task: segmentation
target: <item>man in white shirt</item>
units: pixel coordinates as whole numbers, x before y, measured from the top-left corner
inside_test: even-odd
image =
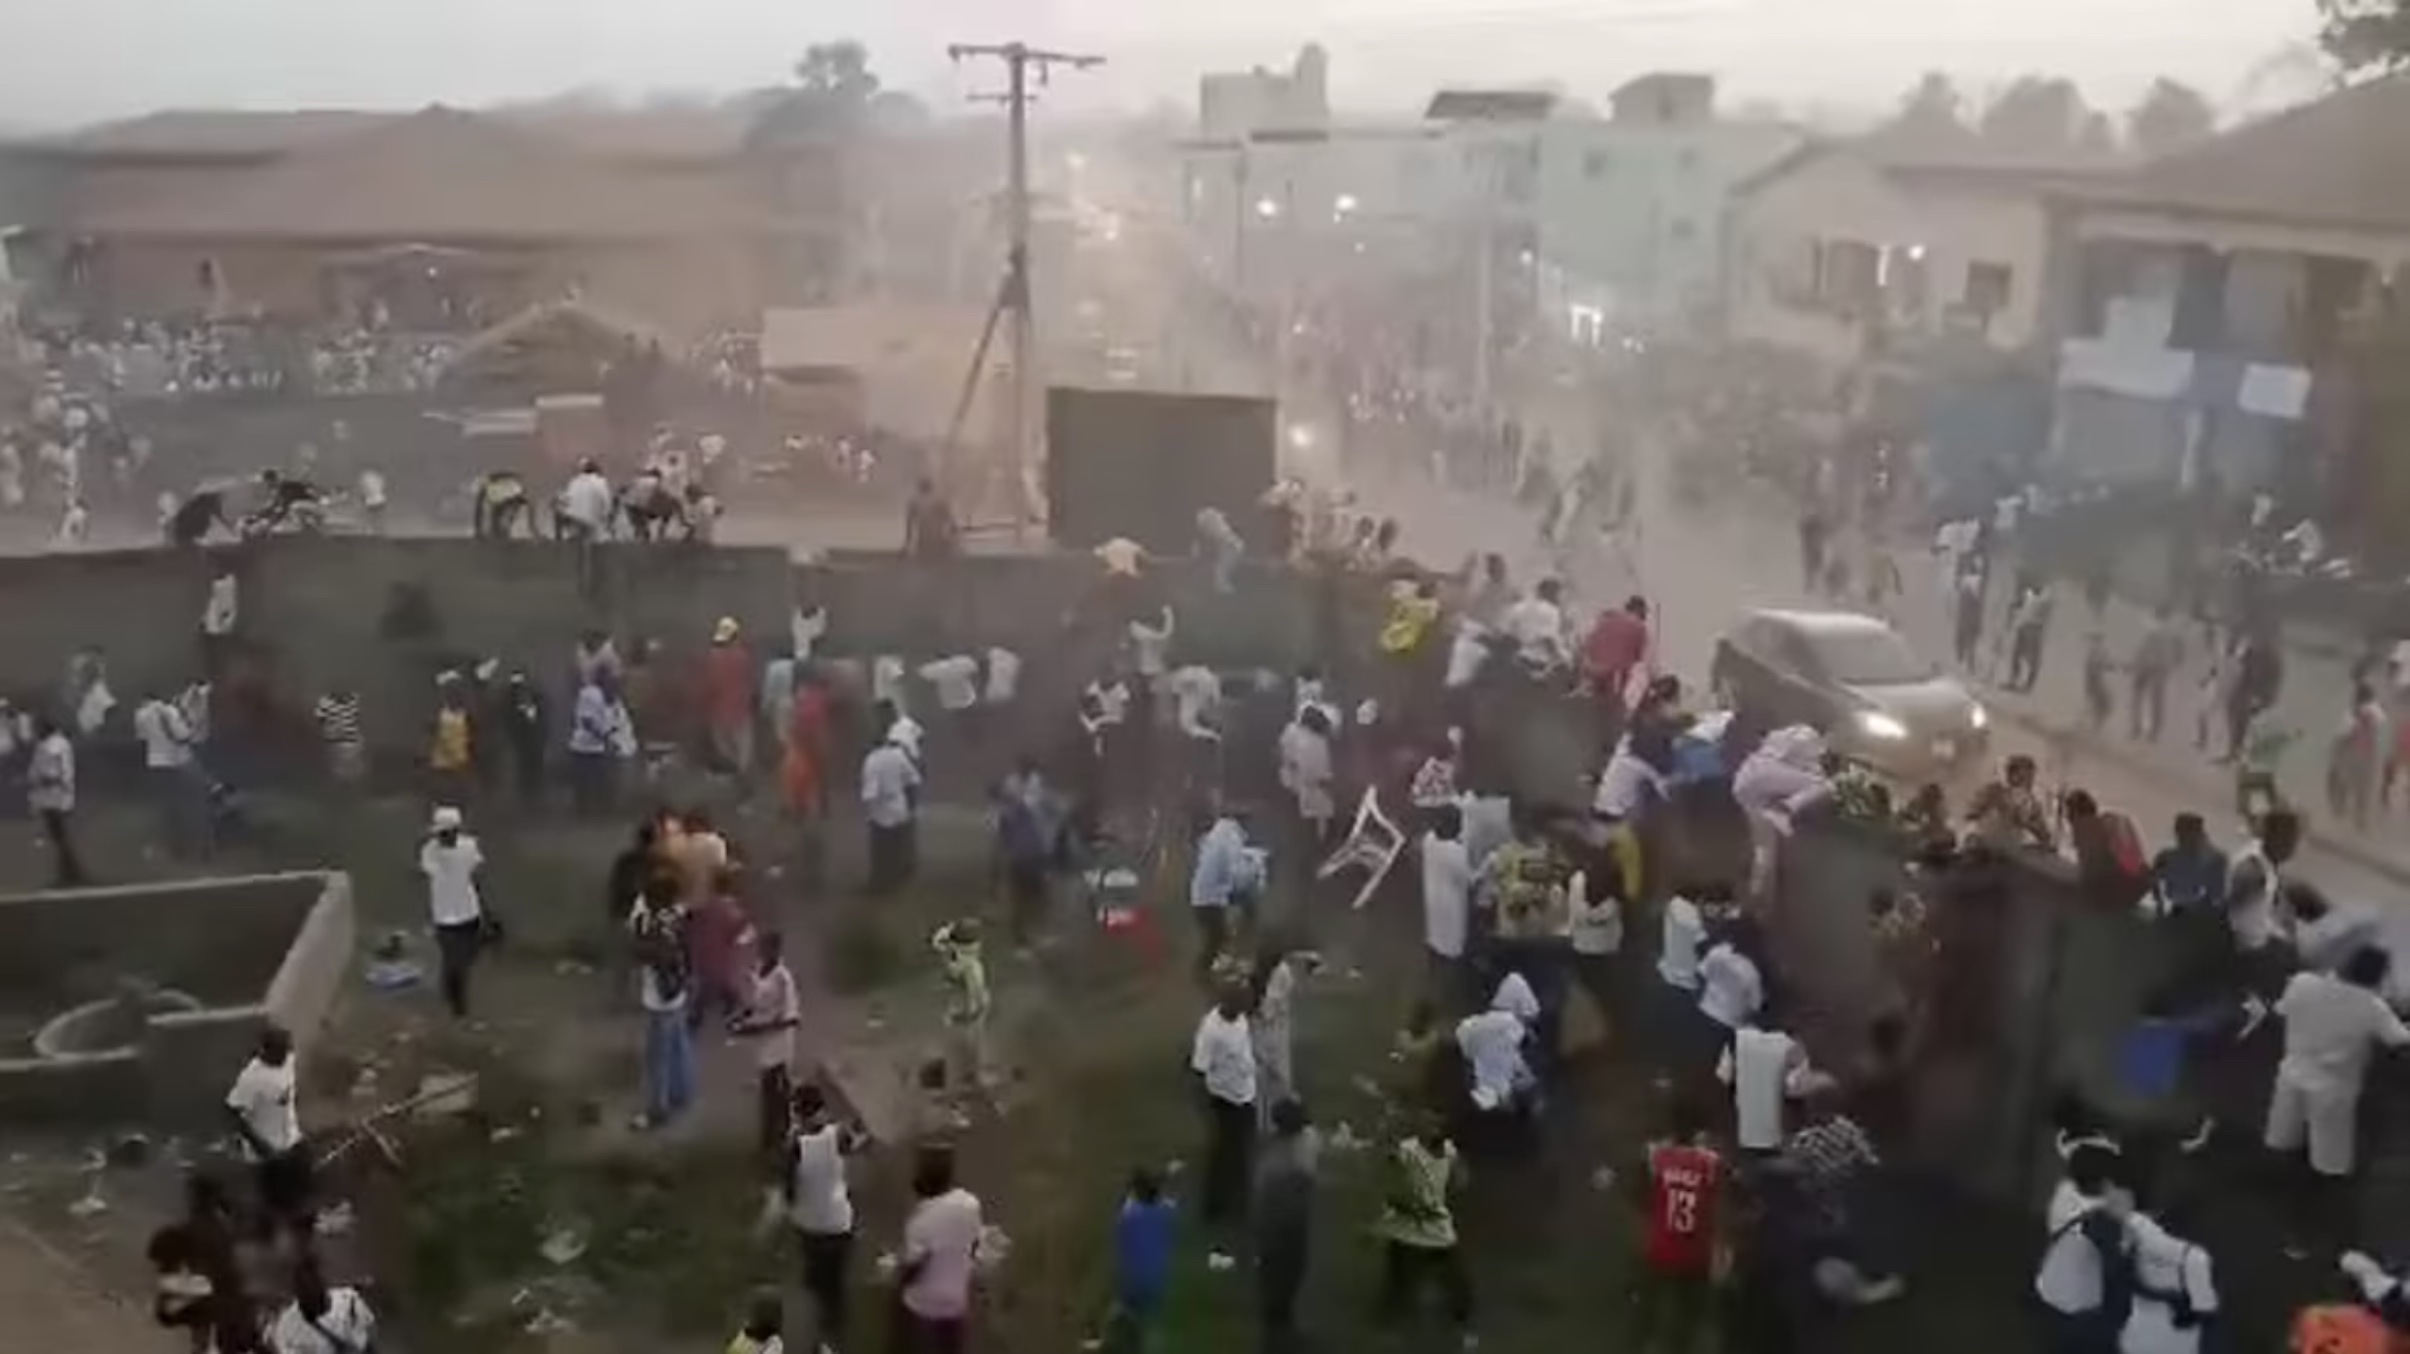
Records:
[[[2350,1176],[2355,1167],[2357,1107],[2371,1053],[2379,1043],[2391,1049],[2410,1045],[2410,1031],[2381,997],[2391,965],[2386,951],[2372,946],[2355,952],[2336,974],[2305,972],[2294,974],[2273,1009],[2285,1024],[2284,1053],[2277,1070],[2264,1132],[2265,1145],[2273,1152],[2291,1154],[2307,1146],[2310,1168],[2319,1175],[2333,1180]]]
[[[922,725],[912,717],[900,701],[880,700],[873,707],[873,726],[882,730],[883,738],[896,744],[912,761],[916,768],[924,766],[923,751],[925,732]]]
[[[991,646],[986,650],[985,677],[982,698],[984,704],[993,709],[1009,708],[1017,699],[1022,663],[1020,656],[1012,650],[1001,646]]]
[[[980,1199],[955,1184],[953,1153],[946,1147],[923,1147],[914,1168],[913,1187],[916,1202],[904,1226],[898,1265],[901,1314],[909,1329],[901,1347],[938,1353],[963,1350],[984,1222]]]
[[[1485,1113],[1513,1109],[1535,1084],[1525,1053],[1537,1011],[1537,1000],[1519,974],[1509,974],[1485,1009],[1458,1022],[1454,1037],[1467,1068],[1469,1097],[1474,1106]]]
[[[2093,1144],[2077,1148],[2069,1157],[2066,1177],[2056,1187],[2045,1209],[2045,1247],[2035,1278],[2035,1292],[2053,1327],[2051,1350],[2108,1351],[2117,1333],[2105,1325],[2115,1314],[2105,1310],[2107,1258],[2129,1246],[2125,1222],[2131,1200],[2115,1180],[2120,1162],[2116,1151]]]
[[[1541,580],[1530,593],[1507,610],[1500,624],[1524,665],[1535,676],[1560,670],[1571,660],[1572,646],[1562,607],[1562,583],[1554,578]]]
[[[1466,950],[1476,871],[1463,838],[1463,813],[1455,805],[1444,805],[1432,811],[1432,824],[1419,843],[1425,944],[1429,972],[1428,989],[1435,996],[1452,991]]]
[[[827,631],[829,622],[826,608],[823,604],[798,602],[792,608],[790,616],[790,639],[795,659],[799,665],[808,665],[813,661],[817,644]]]
[[[1704,916],[1698,905],[1684,894],[1677,893],[1669,898],[1662,912],[1660,950],[1657,971],[1662,981],[1682,995],[1695,994],[1700,984],[1700,953],[1707,934]]]
[[[760,1148],[766,1158],[774,1157],[786,1135],[792,1090],[792,1066],[801,1011],[798,986],[783,957],[783,939],[778,931],[762,931],[754,939],[755,966],[743,1011],[731,1031],[750,1043],[757,1074]]]
[[[51,844],[54,860],[53,886],[64,889],[82,887],[88,878],[73,839],[72,822],[77,801],[77,761],[75,747],[55,721],[44,715],[34,722],[35,741],[25,769],[28,805]]]
[[[1225,803],[1198,844],[1192,869],[1189,900],[1199,935],[1199,951],[1195,968],[1200,979],[1209,977],[1232,936],[1231,910],[1249,911],[1265,885],[1262,853],[1249,842],[1245,809]]]
[[[1764,1001],[1762,973],[1746,948],[1736,937],[1723,940],[1712,947],[1699,963],[1700,995],[1699,1010],[1707,1018],[1727,1030],[1739,1028],[1757,1014]]]
[[[1450,693],[1464,693],[1474,684],[1488,659],[1491,640],[1490,631],[1469,617],[1459,620],[1451,637],[1443,679],[1443,687]]]
[[[437,807],[419,849],[418,868],[427,882],[430,914],[441,965],[441,990],[454,1018],[466,1018],[470,972],[481,948],[487,924],[479,882],[484,859],[477,838],[464,832],[463,813],[457,807]]]
[[[235,574],[229,569],[220,568],[210,583],[200,623],[205,650],[213,651],[222,646],[235,632],[239,617],[239,585]]]
[[[793,1104],[796,1130],[787,1144],[787,1166],[782,1179],[788,1220],[798,1236],[802,1253],[803,1287],[815,1302],[817,1349],[845,1349],[849,1281],[847,1273],[857,1217],[850,1196],[846,1159],[860,1139],[830,1114],[822,1088],[815,1083],[796,1088]]]
[[[1240,1220],[1250,1184],[1253,1141],[1256,1124],[1257,1064],[1248,1018],[1250,996],[1244,985],[1231,983],[1201,1019],[1192,1042],[1191,1069],[1199,1077],[1207,1118],[1207,1142],[1202,1200],[1203,1218],[1210,1228]]]
[[[860,795],[868,831],[869,871],[868,890],[873,897],[887,896],[910,881],[916,862],[917,795],[922,781],[918,764],[890,725],[886,738],[865,756],[860,775]]]
[[[376,1328],[374,1313],[357,1289],[347,1286],[328,1286],[315,1258],[305,1256],[295,1267],[292,1283],[293,1298],[269,1325],[266,1348],[277,1354],[363,1354],[373,1346]]]
[[[357,478],[357,490],[361,505],[363,526],[370,534],[382,534],[386,527],[389,499],[387,481],[381,472],[372,467],[362,469]]]
[[[163,836],[170,851],[178,855],[194,852],[205,855],[210,847],[208,784],[196,762],[194,729],[178,704],[154,693],[136,707],[131,724],[144,749],[146,778],[159,806]]]
[[[634,759],[638,749],[631,716],[620,696],[615,670],[597,665],[580,686],[575,697],[567,742],[573,807],[578,816],[593,816],[609,810],[625,763]]]
[[[1152,625],[1146,618],[1130,620],[1127,629],[1130,651],[1130,664],[1142,693],[1152,694],[1161,684],[1169,669],[1168,659],[1169,647],[1177,629],[1175,612],[1167,605],[1161,608]]]
[[[2118,1340],[2118,1354],[2200,1354],[2204,1328],[2213,1323],[2220,1306],[2209,1251],[2173,1230],[2170,1224],[2183,1225],[2184,1221],[2176,1212],[2157,1218],[2135,1211],[2126,1221],[2133,1270],[2134,1290],[2129,1312]]]
[[[1309,847],[1316,852],[1329,843],[1331,827],[1336,811],[1332,785],[1334,774],[1330,745],[1330,726],[1321,706],[1311,706],[1301,711],[1283,731],[1278,742],[1279,783],[1290,793],[1306,830]]]
[[[957,746],[977,741],[976,719],[981,696],[979,659],[969,654],[954,654],[930,661],[919,668],[919,676],[934,689],[937,704]],[[908,742],[907,746],[917,757],[919,749]]]
[[[1814,1088],[1816,1080],[1802,1047],[1787,1031],[1750,1022],[1733,1031],[1730,1045],[1719,1060],[1716,1071],[1719,1080],[1731,1087],[1734,1097],[1736,1141],[1744,1151],[1763,1153],[1779,1152],[1786,1139],[1786,1103]]]
[[[1594,815],[1609,822],[1621,822],[1636,818],[1651,800],[1661,800],[1668,794],[1664,775],[1636,753],[1627,737],[1620,740],[1598,780],[1592,806]]]
[[[271,1023],[262,1029],[254,1057],[242,1068],[224,1102],[249,1159],[254,1164],[262,1202],[273,1221],[288,1225],[302,1219],[307,1212],[310,1187],[309,1164],[298,1119],[296,1065],[291,1034]]]

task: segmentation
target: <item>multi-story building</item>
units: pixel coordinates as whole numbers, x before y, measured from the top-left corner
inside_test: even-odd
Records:
[[[1715,301],[1725,258],[1720,243],[1734,188],[1801,145],[1802,131],[1788,123],[1723,120],[1716,113],[1714,78],[1702,74],[1654,73],[1630,81],[1612,94],[1607,117],[1569,115],[1561,108],[1541,129],[1533,186],[1538,301],[1569,334],[1594,335],[1607,324],[1657,325],[1702,315]]]

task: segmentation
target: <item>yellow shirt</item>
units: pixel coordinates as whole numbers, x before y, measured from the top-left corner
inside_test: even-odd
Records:
[[[429,757],[429,766],[436,771],[464,771],[471,767],[471,729],[468,715],[463,709],[445,708],[437,712]]]
[[[1419,647],[1426,635],[1439,618],[1441,605],[1436,598],[1409,595],[1395,600],[1379,636],[1379,645],[1383,651],[1392,654],[1408,653]]]

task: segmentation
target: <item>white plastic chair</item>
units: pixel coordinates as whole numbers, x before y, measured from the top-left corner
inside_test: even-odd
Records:
[[[1366,871],[1366,879],[1350,904],[1352,910],[1361,910],[1379,889],[1401,854],[1409,838],[1381,810],[1376,789],[1366,788],[1345,841],[1330,853],[1317,871],[1317,879],[1329,879],[1347,869],[1360,867]]]

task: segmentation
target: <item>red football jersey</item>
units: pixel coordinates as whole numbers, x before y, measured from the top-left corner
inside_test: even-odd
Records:
[[[1707,1147],[1664,1143],[1651,1149],[1648,1160],[1650,1191],[1645,1258],[1651,1268],[1677,1272],[1703,1271],[1709,1267],[1722,1163],[1717,1153]]]

